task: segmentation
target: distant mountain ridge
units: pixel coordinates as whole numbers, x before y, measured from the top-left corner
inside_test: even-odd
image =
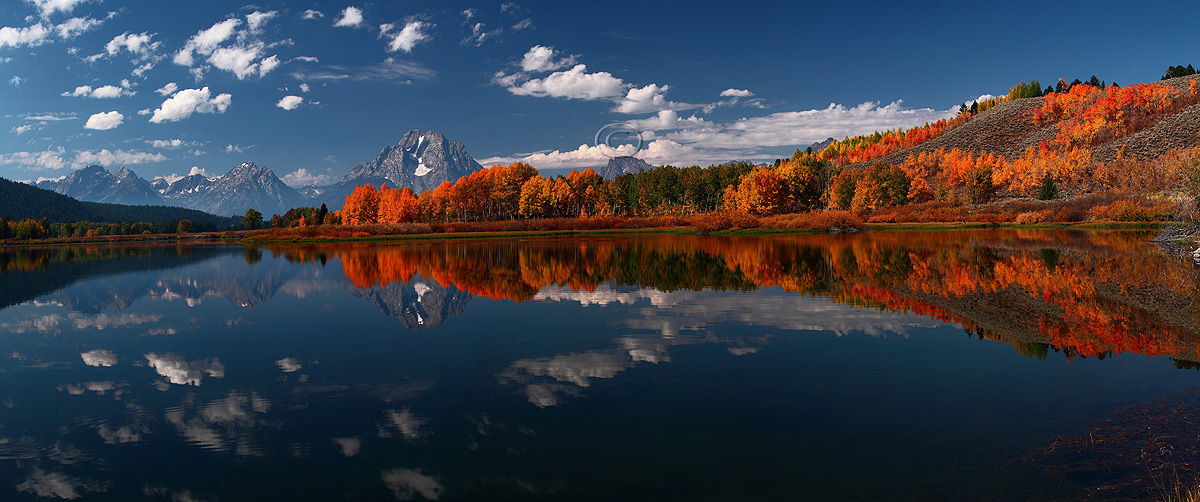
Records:
[[[303,205],[309,200],[279,179],[271,170],[256,165],[252,162],[244,162],[220,177],[210,179],[200,174],[193,174],[172,182],[157,177],[153,182],[147,181],[123,166],[112,174],[101,166],[93,165],[74,172],[59,180],[46,180],[35,185],[82,201],[140,205],[167,205],[192,209],[214,214],[231,216],[244,214],[247,209],[254,208],[266,214],[283,213],[291,208]]]
[[[14,220],[47,218],[51,223],[85,221],[101,223],[140,222],[171,222],[188,219],[194,222],[205,221],[212,222],[217,228],[227,228],[236,220],[190,209],[160,205],[139,205],[135,206],[109,203],[101,203],[81,201],[52,191],[27,184],[0,178],[0,215]]]

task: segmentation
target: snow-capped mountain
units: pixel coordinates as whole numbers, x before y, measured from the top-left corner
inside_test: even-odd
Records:
[[[163,205],[164,201],[158,192],[150,183],[123,166],[112,174],[99,165],[92,165],[72,173],[60,180],[47,180],[40,182],[36,186],[84,201],[136,205]]]
[[[341,181],[322,190],[318,198],[332,209],[341,208],[345,197],[358,185],[368,183],[377,186],[385,182],[391,187],[396,188],[408,186],[418,193],[435,188],[445,181],[454,182],[458,179],[482,168],[459,141],[448,141],[440,132],[412,130],[405,134],[397,145],[385,147],[375,159],[368,163],[355,166]]]
[[[272,170],[258,166],[248,160],[221,176],[210,180],[197,173],[178,180],[163,192],[163,196],[173,204],[200,210],[219,215],[240,215],[253,208],[268,216],[272,214],[283,214],[289,209],[310,204],[308,200],[298,192],[278,178]]]

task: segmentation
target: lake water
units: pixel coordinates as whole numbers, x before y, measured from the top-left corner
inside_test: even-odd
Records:
[[[977,230],[743,237],[634,236],[258,247],[202,245],[7,248],[0,254],[0,499],[171,500],[1053,500],[1153,498],[1176,478],[1189,480],[1200,453],[1200,381],[1197,274],[1189,260],[1164,254],[1141,232]]]

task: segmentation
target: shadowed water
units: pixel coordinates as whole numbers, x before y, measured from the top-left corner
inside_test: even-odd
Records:
[[[1053,500],[1154,498],[1167,477],[1189,478],[1200,444],[1190,429],[1200,365],[1195,268],[1185,259],[1164,254],[1138,232],[979,230],[750,237],[653,236],[260,247],[200,245],[9,248],[0,254],[0,499],[175,500]]]

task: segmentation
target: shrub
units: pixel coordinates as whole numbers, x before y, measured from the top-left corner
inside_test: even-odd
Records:
[[[700,214],[693,216],[689,221],[689,225],[701,232],[708,232],[731,229],[738,229],[757,228],[762,225],[759,220],[745,211],[731,210],[718,211]]]
[[[1014,223],[1021,225],[1028,225],[1040,223],[1044,221],[1049,212],[1050,211],[1032,211],[1028,212],[1019,213],[1014,220]]]

